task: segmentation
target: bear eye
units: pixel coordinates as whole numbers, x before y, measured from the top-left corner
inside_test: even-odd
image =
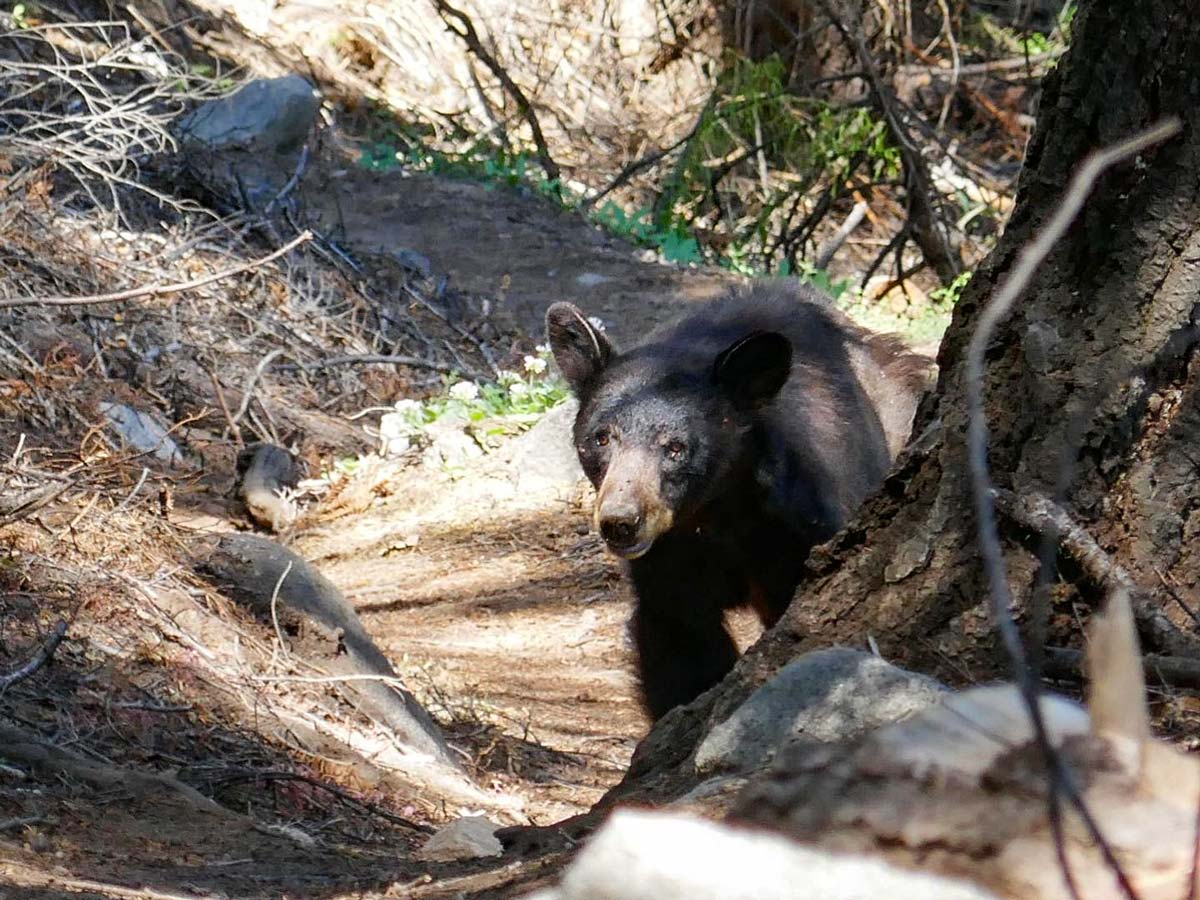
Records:
[[[677,459],[682,456],[687,447],[679,440],[671,440],[666,444],[665,449],[668,456],[673,459]]]
[[[601,430],[596,432],[593,438],[595,444],[600,447],[606,447],[610,442],[610,434],[608,430]]]

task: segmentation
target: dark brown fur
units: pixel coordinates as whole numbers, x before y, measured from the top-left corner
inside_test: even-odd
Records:
[[[645,342],[622,354],[573,306],[557,303],[547,314],[548,335],[559,365],[581,402],[574,435],[583,469],[597,488],[596,525],[612,551],[627,559],[638,602],[632,622],[646,707],[655,718],[718,682],[733,664],[737,652],[722,622],[725,608],[751,603],[769,626],[787,609],[810,547],[831,537],[882,479],[906,435],[930,366],[893,339],[875,336],[855,326],[811,289],[763,284],[722,297],[655,331]]]

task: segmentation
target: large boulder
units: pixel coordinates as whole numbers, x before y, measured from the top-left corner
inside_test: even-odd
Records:
[[[179,133],[185,143],[213,150],[235,149],[284,152],[295,149],[303,142],[312,128],[321,104],[321,96],[310,83],[299,75],[292,74],[283,77],[251,81],[231,95],[202,104],[179,121]]]
[[[713,728],[697,750],[695,765],[699,774],[750,770],[767,762],[784,746],[795,741],[832,742],[848,740],[873,729],[904,718],[938,701],[946,689],[933,679],[900,669],[873,655],[846,648],[834,648],[807,653],[788,664],[749,697],[728,719]]]

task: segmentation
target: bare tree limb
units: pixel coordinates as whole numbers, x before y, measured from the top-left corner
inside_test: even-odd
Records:
[[[242,400],[237,412],[233,414],[229,424],[236,425],[246,413],[253,398],[255,386],[265,370],[277,357],[283,354],[284,350],[277,348],[269,353],[259,362],[247,381]]]
[[[656,164],[680,147],[685,145],[695,137],[713,105],[712,98],[698,116],[692,128],[682,137],[668,146],[648,153],[624,167],[607,185],[582,201],[579,206],[583,210],[589,209],[610,193],[629,181],[637,173]]]
[[[559,180],[562,174],[550,153],[538,120],[530,102],[522,90],[482,43],[469,16],[452,6],[444,0],[433,0],[435,7],[447,25],[488,68],[517,103],[519,113],[529,126],[536,148],[540,164],[551,182]],[[451,17],[458,23],[458,28],[450,22]]]
[[[50,636],[34,656],[26,663],[9,674],[0,676],[0,693],[13,685],[32,676],[49,662],[65,635],[68,627],[66,621],[60,620],[54,628]]]
[[[866,216],[867,204],[860,200],[854,206],[835,234],[818,250],[814,260],[814,265],[818,270],[827,268],[834,256],[841,247]]]
[[[1145,654],[1142,658],[1142,668],[1147,681],[1171,688],[1200,689],[1200,660],[1185,657]],[[1084,651],[1068,648],[1044,647],[1047,676],[1080,682],[1084,676]]]
[[[1109,556],[1086,529],[1073,520],[1065,509],[1045,497],[1027,493],[1020,496],[1004,489],[993,489],[996,506],[1009,519],[1037,534],[1050,537],[1054,547],[1062,552],[1076,564],[1089,582],[1104,591],[1121,588],[1129,594],[1137,627],[1153,646],[1167,654],[1183,657],[1200,656],[1200,639],[1180,631],[1135,582],[1126,570]]]
[[[822,1],[822,9],[846,42],[853,48],[866,75],[878,108],[898,146],[905,175],[908,213],[912,236],[926,259],[943,281],[948,283],[962,271],[962,262],[950,244],[948,230],[935,201],[936,193],[922,150],[914,144],[899,105],[879,72],[874,59],[861,33],[850,28],[837,13],[830,2]]]
[[[441,363],[428,361],[417,357],[406,355],[355,354],[342,356],[331,357],[311,363],[286,363],[276,367],[283,371],[311,371],[345,365],[372,364],[378,363],[403,365],[447,373],[456,371],[451,367]]]
[[[309,231],[304,231],[294,239],[266,256],[188,281],[165,284],[148,285],[105,294],[78,296],[56,296],[9,299],[0,299],[0,308],[28,306],[44,306],[61,307],[91,305],[178,293],[198,288],[259,267],[271,262],[312,239],[314,235]]]

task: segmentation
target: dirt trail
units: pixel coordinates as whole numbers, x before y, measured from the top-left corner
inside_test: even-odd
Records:
[[[458,289],[499,299],[500,312],[510,315],[518,328],[532,335],[540,334],[545,310],[555,300],[572,300],[591,315],[600,316],[618,341],[632,341],[688,301],[710,298],[739,279],[724,270],[682,268],[647,260],[646,252],[589,224],[580,216],[519,190],[423,175],[403,176],[344,166],[308,177],[304,190],[305,208],[325,227],[345,236],[350,247],[385,254],[407,249],[427,257],[435,274],[445,274]]]

